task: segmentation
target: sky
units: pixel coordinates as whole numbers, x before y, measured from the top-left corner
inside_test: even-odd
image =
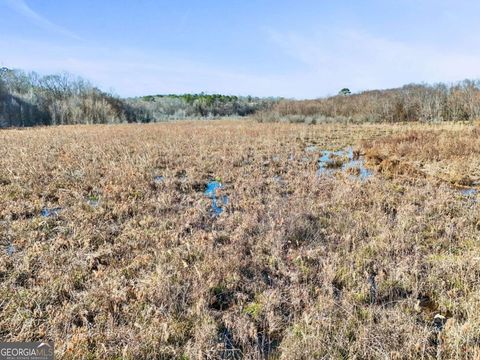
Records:
[[[389,88],[411,83],[455,82],[467,78],[480,79],[480,21],[480,2],[463,0],[251,0],[61,0],[0,0],[0,66],[38,72],[42,74],[67,72],[84,77],[104,90],[123,96],[176,93],[219,93],[236,95],[277,96],[292,98],[316,98],[335,94],[346,86],[355,92],[371,89]]]

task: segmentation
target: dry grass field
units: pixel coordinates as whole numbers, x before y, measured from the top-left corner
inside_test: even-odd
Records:
[[[145,125],[71,126],[0,131],[0,341],[54,340],[58,359],[341,359],[480,359],[480,198],[475,189],[480,185],[480,129],[472,125],[348,125],[260,124],[250,121],[202,121]],[[339,150],[351,146],[356,158],[364,159],[372,176],[362,180],[341,169],[343,158],[335,159],[336,172],[318,173],[322,150]],[[213,193],[223,211],[216,216],[205,190],[212,179],[223,185]]]

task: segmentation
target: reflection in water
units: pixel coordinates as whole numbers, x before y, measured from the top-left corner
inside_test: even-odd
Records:
[[[63,210],[61,207],[57,207],[55,208],[43,208],[41,211],[40,215],[43,217],[57,217],[59,212]]]
[[[326,150],[322,151],[322,155],[319,160],[319,169],[317,173],[319,175],[325,175],[330,176],[340,171],[347,172],[350,176],[350,177],[364,181],[373,176],[372,170],[366,169],[364,159],[354,153],[353,148],[350,147],[344,150],[332,151]]]
[[[212,199],[212,211],[215,216],[220,215],[223,211],[224,206],[228,204],[228,196],[224,195],[219,197],[218,192],[224,187],[221,183],[217,181],[210,181],[207,185],[204,195]]]

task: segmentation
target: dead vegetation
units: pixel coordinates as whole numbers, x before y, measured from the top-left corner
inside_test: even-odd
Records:
[[[365,144],[366,155],[372,165],[376,166],[386,176],[404,175],[418,177],[427,177],[452,184],[459,188],[480,188],[480,139],[478,127],[466,126],[458,126],[450,128],[415,130],[399,135],[390,136]]]
[[[480,85],[479,81],[466,80],[453,84],[437,84],[433,85],[419,84],[412,84],[393,89],[365,91],[350,95],[341,94],[334,96],[312,100],[285,100],[274,104],[271,108],[256,113],[255,118],[261,122],[275,122],[280,121],[291,122],[324,123],[332,122],[357,123],[371,122],[376,123],[414,122],[473,121],[480,117]]]
[[[0,337],[1,341],[55,340],[58,358],[195,359],[439,358],[474,359],[480,356],[479,276],[480,224],[478,197],[466,198],[452,186],[458,177],[478,178],[478,128],[459,125],[329,125],[315,126],[226,121],[138,125],[54,127],[0,132]],[[381,170],[364,182],[340,173],[335,176],[317,176],[319,151],[342,149],[351,145],[365,153]],[[211,202],[203,193],[209,180],[219,179],[229,200],[221,216],[212,217]],[[43,209],[62,208],[52,216],[41,217]],[[304,151],[313,143],[318,151]],[[447,179],[439,182],[433,176]]]

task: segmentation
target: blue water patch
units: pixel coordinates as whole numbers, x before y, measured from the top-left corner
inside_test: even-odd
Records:
[[[164,176],[158,175],[159,176],[155,176],[153,179],[153,180],[156,184],[160,184],[164,182],[165,179]]]
[[[12,256],[16,251],[16,250],[13,244],[11,243],[9,243],[6,249],[7,254],[8,256]]]
[[[342,166],[342,170],[345,171],[349,171],[349,169],[353,169],[352,170],[355,174],[349,175],[355,178],[357,178],[363,181],[365,181],[372,176],[373,176],[373,172],[365,167],[364,162],[365,161],[358,159],[360,160],[352,160]]]
[[[460,194],[465,198],[465,200],[469,202],[469,203],[476,204],[478,203],[478,200],[477,195],[479,194],[479,190],[474,188],[469,188],[471,189],[463,189],[459,190]]]
[[[218,181],[210,181],[207,185],[204,195],[211,199],[212,199],[212,211],[215,216],[220,215],[223,211],[224,206],[228,204],[228,196],[224,195],[219,197],[218,192],[223,189],[223,185]]]
[[[40,215],[43,217],[57,217],[59,212],[63,210],[61,207],[57,207],[55,208],[43,208],[41,211]]]
[[[220,182],[216,181],[210,181],[207,185],[206,189],[204,193],[206,197],[212,198],[216,197],[216,193],[218,189],[219,190],[223,188],[223,186]]]
[[[344,150],[334,151],[325,150],[320,153],[322,154],[319,160],[319,167],[318,174],[321,175],[332,175],[339,170],[337,169],[331,167],[333,163],[333,158],[337,156],[340,157],[345,155],[345,154]]]
[[[476,189],[463,189],[459,191],[463,196],[468,197],[473,197],[477,195],[479,191]]]
[[[219,198],[214,197],[212,200],[212,211],[216,216],[220,215],[223,211],[223,207],[228,204],[228,197],[225,195]]]
[[[364,181],[373,176],[373,172],[365,167],[365,163],[363,159],[355,156],[353,149],[350,147],[344,150],[332,151],[326,150],[322,151],[319,161],[319,168],[317,174],[320,175],[327,175],[331,176],[340,171],[347,172],[351,175],[348,176],[353,179],[357,179]],[[338,167],[335,167],[335,158],[342,158],[346,161]]]

